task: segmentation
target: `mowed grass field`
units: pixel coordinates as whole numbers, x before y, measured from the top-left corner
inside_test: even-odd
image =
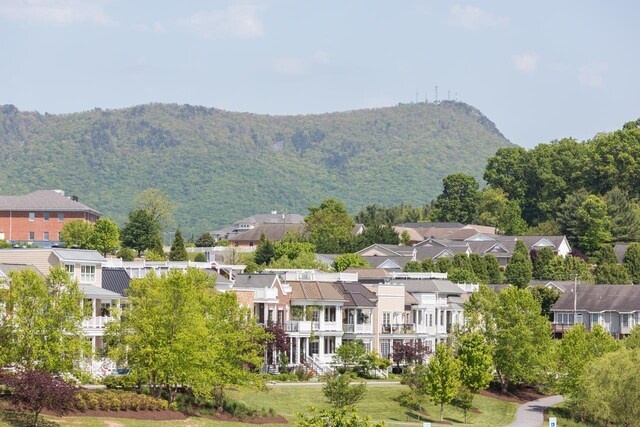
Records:
[[[285,416],[290,422],[294,422],[297,413],[304,412],[309,406],[326,407],[320,384],[306,384],[298,385],[286,384],[271,387],[268,391],[261,392],[251,391],[234,391],[228,392],[231,398],[245,403],[252,408],[274,409],[276,413]],[[365,397],[357,406],[360,414],[370,416],[373,420],[384,421],[388,426],[399,425],[422,425],[422,421],[399,404],[396,399],[407,387],[402,385],[385,383],[387,384],[369,384]],[[481,396],[474,396],[474,407],[480,410],[468,414],[468,423],[464,424],[463,412],[450,406],[445,406],[445,421],[449,424],[461,424],[469,426],[495,427],[509,424],[514,418],[517,405]],[[222,422],[201,418],[193,417],[183,421],[147,421],[116,418],[68,417],[46,417],[64,427],[147,427],[170,426],[190,426],[197,427],[230,425],[238,427],[256,425],[252,424]],[[432,421],[436,426],[439,416],[439,409],[434,405],[429,404],[425,407],[429,415],[424,421]],[[11,427],[0,421],[0,427]],[[272,426],[282,426],[282,424],[272,424]]]

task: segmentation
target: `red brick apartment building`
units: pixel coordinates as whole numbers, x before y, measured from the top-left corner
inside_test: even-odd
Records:
[[[60,233],[64,224],[73,220],[84,220],[88,222],[95,223],[101,214],[97,211],[79,202],[76,196],[66,197],[62,190],[39,190],[29,194],[20,196],[0,196],[0,239],[12,243],[26,243],[44,247],[48,247],[60,244]]]

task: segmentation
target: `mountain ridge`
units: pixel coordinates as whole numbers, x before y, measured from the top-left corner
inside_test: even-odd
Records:
[[[40,188],[59,188],[81,196],[81,200],[122,224],[136,194],[145,188],[158,187],[177,203],[176,222],[186,233],[197,233],[224,225],[254,213],[275,210],[306,214],[306,207],[330,196],[342,199],[352,213],[368,204],[425,204],[439,193],[442,177],[455,172],[467,172],[480,179],[487,159],[500,147],[512,145],[489,119],[476,108],[460,102],[446,101],[437,104],[401,104],[397,106],[306,115],[275,115],[233,112],[209,107],[158,103],[146,104],[120,109],[96,109],[84,112],[59,114],[23,112],[11,105],[0,106],[0,159],[4,166],[0,172],[0,185],[3,194],[20,194]]]

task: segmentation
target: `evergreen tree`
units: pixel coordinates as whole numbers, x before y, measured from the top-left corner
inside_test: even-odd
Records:
[[[603,264],[597,266],[595,270],[595,284],[628,285],[632,284],[632,279],[624,265],[616,264]]]
[[[486,262],[479,254],[473,253],[468,256],[468,257],[471,268],[471,270],[477,278],[480,283],[489,283],[489,275]]]
[[[188,256],[185,247],[183,237],[180,229],[177,229],[175,233],[174,238],[169,254],[169,261],[188,261]]]
[[[409,246],[411,239],[409,232],[407,230],[403,230],[400,236],[400,243],[405,246]]]
[[[607,206],[605,201],[600,197],[593,195],[589,195],[578,210],[579,228],[578,241],[581,248],[589,255],[591,255],[600,248],[603,244],[611,242],[612,238],[610,231],[611,222],[607,212]]]
[[[275,249],[274,245],[270,240],[266,239],[266,236],[262,233],[254,255],[254,261],[259,265],[268,265],[275,256]]]
[[[554,254],[552,249],[548,247],[544,247],[537,251],[533,250],[531,252],[531,256],[533,268],[532,273],[533,278],[541,280],[548,280],[553,279],[551,276],[550,266],[553,258],[554,258]]]
[[[488,283],[493,284],[501,284],[503,281],[502,274],[499,268],[499,263],[496,257],[490,254],[484,255],[484,257],[488,278]]]
[[[516,243],[512,256],[507,266],[505,273],[506,282],[514,285],[520,288],[525,288],[531,280],[533,267],[530,259],[528,250],[522,241],[518,240]]]
[[[616,187],[604,195],[604,199],[607,205],[608,213],[611,220],[611,229],[612,240],[616,242],[631,242],[640,240],[640,206],[636,203],[630,200],[627,192]]]
[[[633,242],[629,245],[623,259],[623,264],[630,275],[632,280],[634,284],[640,284],[640,243]]]
[[[594,255],[595,262],[599,265],[610,264],[617,264],[618,260],[614,250],[613,249],[612,245],[607,243],[600,246],[598,250]]]

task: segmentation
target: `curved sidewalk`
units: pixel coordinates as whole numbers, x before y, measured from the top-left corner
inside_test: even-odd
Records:
[[[565,399],[559,395],[555,395],[528,402],[519,406],[516,413],[516,418],[514,422],[506,427],[541,427],[544,422],[544,409],[562,402]]]

